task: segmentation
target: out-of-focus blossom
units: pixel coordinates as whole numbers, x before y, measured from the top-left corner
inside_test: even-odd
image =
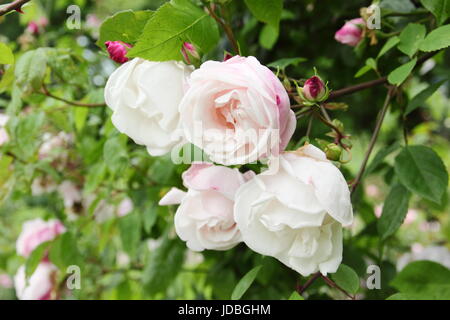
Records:
[[[375,197],[379,196],[380,192],[379,193],[379,189],[376,185],[372,184],[368,184],[366,188],[366,192],[369,197]]]
[[[128,254],[122,251],[118,251],[116,255],[116,262],[118,267],[126,267],[128,266],[130,262],[130,258]]]
[[[43,159],[52,158],[57,155],[58,155],[57,151],[61,151],[61,149],[67,149],[69,145],[72,141],[72,135],[64,132],[59,132],[56,136],[48,133],[44,134],[43,138],[44,142],[42,144],[39,149],[38,156],[39,154],[39,159]]]
[[[124,198],[119,204],[117,210],[117,214],[119,217],[124,216],[131,212],[133,210],[134,206],[132,200],[129,198]]]
[[[35,271],[28,280],[26,279],[25,266],[21,266],[14,278],[14,284],[16,291],[17,298],[21,300],[48,300],[52,299],[52,291],[54,287],[57,268],[49,262],[42,261],[37,267]]]
[[[0,146],[8,142],[9,141],[9,137],[5,127],[9,119],[8,115],[0,114]]]
[[[426,232],[437,232],[440,230],[441,226],[440,222],[436,221],[427,221],[420,223],[419,228],[421,231]]]
[[[17,240],[16,245],[16,249],[18,254],[27,258],[37,246],[44,242],[52,240],[57,236],[62,233],[66,230],[64,226],[60,221],[55,219],[46,221],[40,218],[36,218],[38,219],[29,220],[25,222],[22,226],[22,231]]]
[[[8,274],[3,273],[1,274],[0,275],[0,287],[2,287],[8,289],[13,287],[13,282],[11,278]]]
[[[338,42],[352,46],[357,46],[362,39],[363,34],[363,30],[365,23],[362,18],[357,18],[346,22],[342,28],[338,30],[335,34],[335,38]]]
[[[81,202],[82,198],[81,191],[72,181],[66,180],[59,185],[57,189],[59,193],[63,199],[65,208],[71,208],[77,203]]]
[[[47,26],[49,22],[47,18],[44,15],[37,20],[29,22],[29,23],[26,30],[27,30],[27,32],[33,35],[37,35],[43,32]]]
[[[407,212],[406,216],[403,223],[406,225],[410,224],[417,220],[418,215],[418,211],[414,209],[409,209]],[[382,204],[375,206],[374,212],[376,217],[379,218],[381,217],[383,209],[383,205]]]
[[[47,177],[38,177],[33,180],[31,187],[31,191],[33,196],[38,196],[42,195],[46,193],[50,193],[56,190],[57,189],[57,185],[55,183],[51,178]]]
[[[414,261],[423,260],[427,260],[435,262],[440,264],[450,269],[450,251],[447,247],[441,246],[430,246],[425,248],[420,245],[413,244],[412,251],[403,255],[398,259],[397,264],[397,270],[399,271],[403,269],[406,265]]]

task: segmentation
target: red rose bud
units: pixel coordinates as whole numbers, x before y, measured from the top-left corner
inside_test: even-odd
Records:
[[[227,52],[225,52],[224,55],[223,61],[226,61],[232,58],[233,56],[231,53]]]
[[[313,76],[307,80],[306,81],[303,87],[303,97],[310,101],[323,101],[326,97],[328,91],[326,87],[321,78],[317,76]]]
[[[200,58],[200,56],[194,45],[188,42],[184,42],[182,46],[181,52],[185,60],[188,64],[191,64],[191,58],[195,60],[199,60]]]
[[[121,41],[108,41],[104,43],[106,47],[111,59],[116,62],[122,64],[128,61],[129,60],[126,56],[127,52],[127,49],[131,48],[131,45],[123,42]]]

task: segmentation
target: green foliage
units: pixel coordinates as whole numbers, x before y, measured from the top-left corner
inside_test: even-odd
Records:
[[[391,284],[400,291],[401,295],[392,297],[391,298],[408,300],[421,299],[446,300],[450,299],[450,270],[447,268],[437,263],[429,261],[417,261],[409,264],[395,277]]]
[[[331,275],[332,280],[339,286],[346,291],[351,294],[356,294],[359,289],[359,278],[357,274],[353,269],[348,266],[344,264],[341,264],[338,269],[337,272]]]
[[[31,276],[34,272],[36,269],[38,265],[48,252],[48,249],[51,243],[50,241],[47,241],[40,244],[40,245],[36,247],[28,258],[25,265],[25,273],[27,278]]]
[[[408,104],[405,113],[405,115],[407,115],[419,107],[423,106],[424,104],[427,100],[431,96],[442,86],[442,84],[446,82],[448,80],[442,80],[435,83],[424,89],[412,98]]]
[[[407,55],[411,58],[418,50],[421,43],[425,37],[426,31],[425,25],[413,23],[409,23],[406,27],[401,33],[399,37],[400,41],[397,47],[399,50]]]
[[[18,60],[16,64],[15,71],[15,76],[17,85],[25,92],[37,91],[41,88],[45,76],[47,65],[47,58],[44,48],[40,48],[35,50],[29,51],[23,54]]]
[[[410,195],[409,191],[401,184],[395,184],[391,189],[385,201],[383,208],[382,214],[378,222],[378,231],[382,240],[383,240],[395,233],[401,225],[406,216],[408,210],[408,206]]]
[[[420,44],[420,50],[422,51],[429,52],[439,50],[450,46],[450,25],[445,25],[434,30],[430,32]]]
[[[96,43],[100,48],[105,49],[105,41],[122,41],[129,44],[134,44],[136,43],[146,24],[153,14],[153,12],[148,10],[138,11],[127,10],[125,11],[119,12],[108,18],[101,24],[99,38]]]
[[[401,183],[412,192],[417,194],[434,202],[440,203],[443,195],[446,190],[448,183],[448,173],[442,161],[435,151],[425,146],[409,146],[404,148],[395,161],[395,171]]]
[[[145,26],[145,27],[135,46],[129,51],[128,56],[133,57],[139,57],[154,61],[182,60],[181,49],[183,42],[189,42],[195,45],[201,52],[206,53],[210,51],[218,41],[219,37],[218,28],[214,20],[203,10],[194,5],[188,0],[173,0],[159,8]]]
[[[304,299],[297,291],[293,291],[288,300],[304,300]]]
[[[241,299],[241,298],[252,284],[259,272],[262,266],[256,266],[244,275],[239,281],[233,291],[231,297],[232,300],[237,300]]]
[[[438,25],[440,25],[446,21],[450,14],[450,1],[446,0],[421,0],[422,5],[431,12],[433,13],[433,14],[436,18]]]
[[[0,64],[13,64],[14,62],[14,56],[11,50],[6,44],[2,43],[0,43]]]
[[[402,84],[411,73],[417,62],[417,61],[416,57],[414,59],[406,63],[392,71],[388,76],[388,80],[390,84],[396,85],[398,86]]]
[[[142,226],[141,218],[138,213],[131,213],[119,219],[119,225],[120,235],[122,240],[122,244],[124,249],[130,256],[134,256],[138,249],[140,243],[141,237],[141,224]]]

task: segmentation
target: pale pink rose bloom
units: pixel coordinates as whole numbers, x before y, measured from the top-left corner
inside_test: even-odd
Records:
[[[382,214],[383,206],[382,204],[375,206],[374,213],[377,218],[380,218]]]
[[[9,141],[9,137],[7,132],[5,128],[7,121],[8,123],[9,118],[7,115],[1,114],[0,115],[0,146]]]
[[[379,194],[379,189],[376,185],[372,184],[369,184],[366,188],[366,192],[368,196],[373,197],[377,197]]]
[[[65,180],[59,185],[57,189],[59,193],[63,199],[65,208],[71,208],[73,207],[75,203],[77,203],[81,202],[82,198],[81,190],[71,181],[67,180]]]
[[[0,275],[0,287],[2,287],[8,289],[13,287],[13,282],[11,278],[8,274],[3,273],[1,274]]]
[[[37,267],[35,271],[27,281],[25,271],[25,266],[20,267],[14,278],[14,282],[17,298],[21,300],[50,300],[52,297],[52,291],[55,284],[55,275],[57,268],[49,262],[42,261]]]
[[[404,223],[406,225],[408,225],[416,221],[418,217],[418,211],[414,209],[409,209],[405,218]]]
[[[194,251],[201,251],[205,249],[216,250],[226,250],[231,248],[241,241],[241,236],[234,219],[233,215],[234,197],[237,189],[246,182],[246,177],[237,170],[208,163],[195,163],[182,175],[184,186],[189,189],[187,193],[174,188],[159,201],[159,205],[180,204],[175,216],[175,229],[179,237],[187,243],[188,248]]]
[[[55,150],[67,148],[69,143],[72,141],[72,135],[64,132],[59,132],[56,136],[49,133],[44,134],[43,140],[44,140],[38,151],[39,159],[45,159],[50,157],[55,154]]]
[[[335,38],[338,42],[352,46],[357,46],[362,39],[363,31],[363,26],[366,24],[362,18],[357,18],[346,22],[342,28],[338,30],[335,34]]]
[[[181,121],[187,140],[200,148],[215,162],[227,165],[248,163],[260,159],[278,155],[287,145],[295,129],[296,123],[295,115],[291,109],[288,95],[282,84],[272,71],[263,65],[254,57],[247,57],[235,56],[223,62],[213,61],[208,61],[202,64],[200,68],[193,72],[188,83],[189,87],[180,104]]]
[[[45,221],[40,218],[38,218],[33,220],[29,220],[24,223],[22,227],[22,231],[17,240],[16,245],[16,249],[18,254],[27,258],[37,246],[44,242],[52,240],[57,236],[62,233],[66,230],[62,223],[58,220],[54,219],[53,220]]]
[[[134,206],[132,200],[129,198],[124,198],[119,204],[117,210],[117,215],[120,217],[124,216],[133,211]]]

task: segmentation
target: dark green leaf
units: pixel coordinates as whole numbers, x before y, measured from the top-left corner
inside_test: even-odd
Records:
[[[28,51],[21,56],[18,60],[16,64],[15,71],[16,83],[23,91],[28,93],[32,91],[37,91],[41,88],[43,80],[44,79],[47,66],[47,59],[44,48],[39,48],[39,49]]]
[[[234,289],[232,294],[231,297],[232,300],[239,300],[245,293],[251,285],[255,279],[258,273],[262,266],[257,266],[252,269],[246,274],[243,276]]]
[[[259,0],[245,0],[246,5],[255,17],[260,21],[268,24],[274,26],[278,31],[278,25],[281,18],[282,11],[283,7],[283,0],[267,0],[263,1]]]
[[[396,36],[389,38],[389,39],[384,45],[380,51],[377,56],[377,60],[391,49],[397,45],[400,41],[400,39]]]
[[[395,184],[391,189],[384,203],[381,217],[378,221],[378,231],[380,235],[381,239],[385,239],[390,236],[394,234],[403,222],[407,214],[410,195],[410,193],[403,185],[399,184]]]
[[[40,244],[40,245],[35,248],[28,258],[26,262],[25,268],[26,272],[26,277],[30,277],[34,272],[36,269],[38,265],[42,260],[46,254],[48,249],[51,242],[47,241]]]
[[[344,264],[341,264],[338,269],[337,272],[331,275],[331,278],[336,284],[349,293],[354,294],[358,291],[359,287],[359,278],[357,274],[353,269],[348,266]]]
[[[450,13],[450,1],[448,0],[421,0],[422,5],[431,12],[436,18],[438,25],[440,25],[446,21]]]
[[[269,67],[276,68],[284,69],[291,65],[293,66],[297,66],[298,64],[307,60],[308,59],[300,57],[296,57],[294,58],[286,58],[280,59],[268,64],[267,66]]]
[[[444,266],[431,261],[416,261],[409,264],[391,281],[391,285],[397,289],[403,294],[415,296],[420,295],[422,298],[446,300],[450,299],[450,270]]]
[[[126,252],[132,256],[136,254],[141,238],[141,220],[139,214],[133,212],[119,219],[119,229],[123,247]]]
[[[395,163],[395,171],[401,183],[412,192],[413,192],[436,203],[440,203],[443,194],[446,190],[448,182],[448,174],[444,164],[438,155],[430,148],[423,146],[409,146],[404,148],[402,152],[397,157]]]

